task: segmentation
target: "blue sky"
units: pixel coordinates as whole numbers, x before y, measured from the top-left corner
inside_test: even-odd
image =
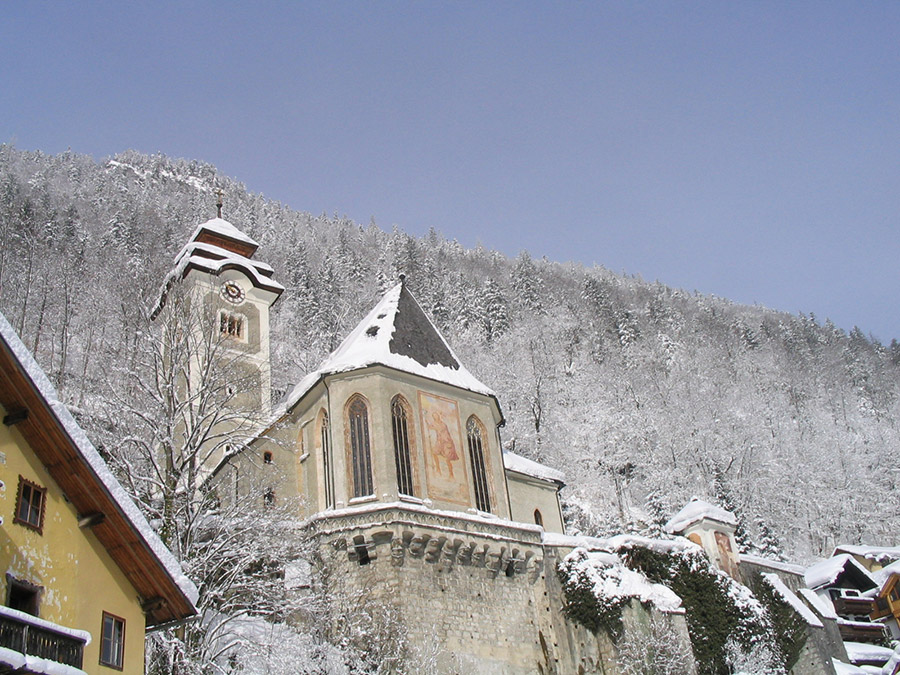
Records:
[[[726,3],[374,2],[45,3],[13,1],[0,4],[0,142],[55,154],[68,148],[100,158],[128,149],[208,161],[249,187],[301,211],[336,213],[421,235],[431,227],[467,246],[482,244],[513,256],[523,249],[556,261],[575,260],[742,302],[828,317],[847,330],[856,324],[885,342],[900,334],[900,2],[767,2]]]

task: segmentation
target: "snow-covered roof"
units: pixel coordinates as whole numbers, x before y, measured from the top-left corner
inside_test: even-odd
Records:
[[[733,514],[719,507],[697,498],[694,498],[664,525],[665,531],[673,534],[682,532],[692,525],[704,519],[713,520],[731,526],[737,526],[737,520]]]
[[[73,448],[98,485],[98,490],[105,490],[139,537],[147,545],[166,573],[191,603],[196,604],[198,596],[196,587],[184,574],[179,563],[150,526],[144,516],[118,481],[66,407],[60,400],[54,387],[4,316],[0,313],[0,338],[4,342],[34,388],[49,408],[56,421],[70,441]]]
[[[563,472],[545,465],[508,451],[503,451],[503,457],[504,465],[507,471],[512,471],[545,480],[564,484],[565,478]]]
[[[861,669],[856,666],[849,664],[847,664],[837,659],[832,658],[832,664],[836,675],[869,675],[866,671]]]
[[[846,649],[848,657],[854,664],[879,662],[884,663],[891,659],[894,653],[893,649],[877,645],[850,641],[844,641],[844,645]]]
[[[833,555],[837,555],[842,553],[846,553],[866,559],[871,560],[883,565],[892,562],[900,560],[900,547],[866,546],[868,545],[840,545],[834,548]]]
[[[185,247],[180,255],[176,260],[175,266],[169,276],[175,279],[181,278],[188,267],[194,267],[210,273],[217,275],[224,269],[230,267],[238,267],[245,272],[255,286],[279,293],[284,292],[284,286],[271,278],[271,267],[221,248],[206,244],[190,243]],[[212,257],[204,254],[212,250],[222,253],[222,257]]]
[[[855,573],[862,575],[863,580],[868,580],[869,584],[864,584],[869,588],[874,587],[876,583],[868,571],[849,554],[841,554],[822,561],[807,568],[803,578],[808,588],[817,589],[833,585],[845,571],[851,570]]]
[[[900,575],[900,559],[870,574],[877,584],[879,588],[882,588],[886,582],[887,582],[891,575]]]
[[[236,268],[242,271],[250,280],[254,287],[273,292],[278,297],[285,289],[283,285],[273,279],[274,271],[270,265],[251,259],[258,245],[255,241],[224,219],[215,218],[198,226],[187,243],[175,257],[174,265],[163,281],[155,307],[151,310],[151,318],[155,318],[165,305],[169,289],[176,283],[185,277],[190,269],[197,269],[212,275],[218,275],[226,269]],[[236,243],[230,245],[226,239]]]
[[[258,243],[250,237],[226,220],[216,217],[197,226],[190,239],[195,240],[205,231],[236,241],[244,243],[254,247],[258,247]]]
[[[782,599],[794,609],[804,620],[808,625],[821,628],[825,627],[816,616],[782,581],[776,573],[763,573],[762,577]]]
[[[474,377],[461,363],[439,331],[429,319],[402,281],[386,293],[381,300],[319,367],[300,381],[274,414],[279,417],[292,408],[324,376],[380,365],[495,398],[494,392]]]

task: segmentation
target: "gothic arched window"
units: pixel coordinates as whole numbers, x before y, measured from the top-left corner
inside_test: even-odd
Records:
[[[319,414],[317,424],[317,435],[318,445],[321,452],[323,472],[325,504],[326,508],[332,507],[334,503],[333,467],[329,439],[328,413],[323,409]]]
[[[536,524],[543,527],[544,524],[542,515],[539,509],[535,509],[533,514],[535,523]]]
[[[352,498],[368,496],[374,493],[370,446],[370,438],[368,418],[368,408],[362,396],[356,395],[351,400],[347,408],[347,416],[349,437],[350,459],[352,478]]]
[[[489,512],[491,508],[484,453],[484,433],[482,425],[476,417],[472,415],[466,423],[469,456],[472,469],[476,508],[482,511]]]
[[[411,447],[409,421],[412,417],[408,402],[400,395],[396,395],[391,402],[393,444],[399,494],[414,496],[413,470],[411,460]]]

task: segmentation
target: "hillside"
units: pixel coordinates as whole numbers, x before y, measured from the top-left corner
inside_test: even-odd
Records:
[[[287,291],[274,308],[272,344],[275,388],[284,391],[327,354],[402,270],[416,296],[471,371],[497,392],[507,418],[502,439],[517,452],[566,471],[569,485],[564,494],[572,525],[596,535],[626,529],[650,531],[695,494],[724,503],[740,515],[748,543],[772,552],[779,540],[786,554],[803,559],[828,554],[836,543],[900,544],[897,482],[900,345],[882,346],[856,328],[848,334],[826,321],[731,303],[591,267],[466,248],[434,231],[422,239],[333,216],[298,213],[245,188],[207,164],[128,152],[101,163],[69,152],[55,157],[0,145],[0,307],[94,437],[112,451],[117,441],[99,412],[135,360],[138,316],[149,307],[171,262],[197,223],[214,215],[215,187],[227,192],[225,216],[262,244],[257,257],[272,264]]]

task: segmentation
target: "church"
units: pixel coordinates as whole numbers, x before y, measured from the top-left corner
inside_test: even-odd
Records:
[[[211,435],[228,442],[211,445],[200,468],[205,488],[219,500],[285,509],[312,547],[304,564],[312,566],[324,599],[363,613],[367,602],[389,610],[402,626],[412,652],[437,655],[436,672],[547,673],[617,673],[622,644],[648,643],[652,632],[662,630],[667,648],[683,673],[697,672],[684,604],[678,595],[625,561],[634,548],[698,565],[739,596],[747,576],[765,578],[779,598],[806,623],[801,653],[792,673],[833,673],[832,656],[847,658],[828,631],[830,618],[801,612],[796,571],[737,554],[734,516],[704,502],[692,502],[670,522],[675,539],[649,539],[624,534],[606,540],[566,535],[559,497],[563,473],[503,449],[504,417],[499,397],[464,366],[400,277],[325,360],[273,405],[271,395],[269,311],[285,290],[271,266],[254,258],[259,244],[221,216],[221,202],[218,217],[199,225],[177,256],[154,313],[158,316],[176,287],[201,316],[212,341],[232,367],[224,388],[234,412]],[[198,354],[189,367],[190,387],[206,357]],[[597,616],[613,617],[610,624],[596,623]]]
[[[565,532],[558,494],[564,483],[563,473],[502,449],[503,412],[497,395],[468,371],[417,302],[402,276],[318,368],[304,377],[277,405],[270,405],[269,312],[284,290],[270,266],[253,258],[259,245],[220,215],[198,226],[178,256],[163,290],[157,312],[177,282],[209,316],[223,343],[245,370],[238,402],[259,408],[263,422],[245,441],[211,455],[204,469],[224,500],[247,489],[258,489],[259,504],[297,503],[297,518],[316,541],[321,561],[345,589],[355,586],[396,605],[414,645],[441,636],[442,648],[457,658],[502,672],[557,671],[558,634],[567,633],[563,616],[544,582],[556,583],[556,563],[572,546],[558,550],[544,540]]]

